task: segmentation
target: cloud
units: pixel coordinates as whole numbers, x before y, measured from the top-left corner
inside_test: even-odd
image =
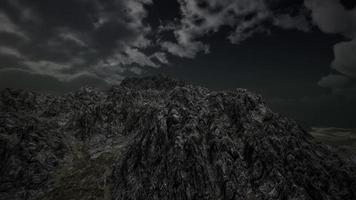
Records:
[[[169,64],[169,62],[167,58],[166,53],[162,52],[157,52],[152,55],[151,56],[152,59],[154,59],[154,58],[158,60],[160,62],[164,64]]]
[[[4,3],[8,8],[5,13],[0,12],[0,31],[28,39],[27,43],[23,43],[0,49],[2,54],[16,58],[17,62],[14,66],[23,66],[28,72],[53,77],[60,81],[70,81],[83,74],[98,77],[109,83],[119,83],[123,78],[123,73],[128,72],[142,73],[147,66],[156,68],[169,63],[164,53],[159,51],[147,54],[149,48],[155,48],[149,35],[152,31],[150,25],[143,21],[147,16],[146,6],[152,4],[152,0],[126,0],[108,1],[90,0],[56,1],[50,2],[46,0],[33,1],[17,0],[5,0]],[[21,53],[15,50],[21,48]],[[65,16],[62,12],[65,7]],[[12,19],[16,19],[16,24]]]
[[[182,16],[178,23],[169,23],[159,29],[163,32],[173,31],[176,41],[160,41],[162,48],[172,54],[180,57],[193,58],[200,52],[209,53],[209,45],[199,41],[200,38],[219,31],[223,27],[231,27],[233,30],[227,37],[232,43],[237,44],[258,32],[267,32],[272,25],[287,29],[297,29],[305,31],[309,30],[309,24],[305,17],[298,11],[296,16],[290,14],[288,11],[284,12],[276,11],[280,8],[273,8],[274,4],[280,3],[283,1],[254,0],[256,1],[246,0],[179,0],[180,8]],[[294,7],[298,7],[302,5],[296,5],[293,2],[285,8]],[[270,24],[268,27],[264,24]]]
[[[199,38],[210,33],[217,32],[221,26],[226,25],[236,27],[236,30],[232,37],[236,40],[240,37],[241,27],[245,27],[244,30],[249,26],[242,17],[254,12],[258,13],[258,16],[261,16],[260,11],[265,9],[263,1],[259,0],[255,1],[238,0],[240,1],[226,0],[221,1],[213,0],[209,1],[189,0],[179,0],[182,17],[179,24],[175,25],[173,29],[174,34],[177,41],[176,43],[168,41],[162,42],[162,47],[170,53],[182,57],[193,58],[200,52],[209,53],[209,45],[196,40]],[[252,17],[250,21],[254,22],[256,18]]]
[[[180,14],[175,20],[162,23],[158,31],[149,24],[147,7],[155,3],[151,0],[128,0],[106,1],[94,0],[52,1],[40,0],[36,1],[16,0],[3,0],[11,9],[0,13],[0,32],[11,34],[17,37],[27,38],[27,41],[14,46],[8,45],[0,53],[17,59],[17,64],[26,66],[33,73],[51,76],[65,82],[72,78],[70,74],[89,74],[102,79],[109,83],[117,83],[121,81],[125,72],[144,73],[146,69],[151,67],[156,68],[169,64],[168,54],[184,58],[194,58],[201,53],[208,54],[211,50],[208,43],[203,40],[224,28],[228,27],[227,40],[234,44],[238,44],[257,33],[269,33],[274,26],[283,29],[294,29],[306,32],[311,28],[305,8],[311,11],[313,23],[326,33],[341,34],[350,40],[335,45],[335,59],[331,67],[350,79],[355,78],[355,41],[355,9],[347,10],[336,0],[305,0],[304,4],[300,1],[264,0],[178,0]],[[67,14],[63,15],[62,8],[66,9]],[[322,82],[331,78],[327,77]],[[21,48],[21,52],[15,50]]]
[[[137,75],[141,75],[143,72],[141,68],[136,67],[132,67],[131,69],[130,67],[130,71]]]
[[[56,78],[61,81],[68,82],[66,81],[71,81],[76,78],[83,75],[94,76],[96,76],[87,71],[82,71],[74,73],[65,73],[65,70],[70,69],[72,65],[72,64],[76,62],[76,60],[75,60],[71,63],[58,63],[50,61],[44,60],[40,60],[42,61],[25,61],[24,64],[28,67],[27,71],[30,73],[41,75],[45,75],[50,76]]]
[[[301,14],[300,14],[296,16],[291,16],[287,14],[283,14],[278,17],[274,18],[273,23],[275,26],[284,28],[285,29],[296,29],[301,31],[306,32],[310,31],[311,27],[306,16]]]
[[[149,24],[147,7],[153,4],[153,0],[124,0],[108,1],[92,0],[54,1],[40,0],[36,1],[16,0],[4,0],[4,4],[9,9],[3,9],[7,12],[0,12],[0,32],[5,32],[19,37],[26,38],[26,42],[18,42],[15,46],[7,45],[9,49],[2,49],[2,54],[12,57],[17,60],[13,67],[20,66],[32,73],[54,77],[61,81],[69,81],[79,75],[86,74],[100,78],[109,83],[116,84],[122,80],[126,71],[141,75],[148,68],[157,68],[169,64],[167,53],[183,58],[194,58],[200,53],[210,53],[209,44],[204,43],[201,38],[217,32],[224,26],[230,26],[231,32],[225,37],[233,43],[238,43],[258,32],[270,29],[263,24],[265,23],[287,29],[294,28],[307,31],[307,25],[298,11],[296,15],[274,10],[282,10],[274,8],[270,0],[178,0],[181,17],[166,24],[161,24],[160,29],[156,30]],[[168,35],[173,34],[173,40],[163,39],[162,35]],[[21,53],[15,49],[21,49]],[[65,8],[65,15],[62,13]]]
[[[0,46],[0,54],[7,56],[13,57],[19,59],[24,59],[24,56],[16,49],[8,47],[2,46]]]
[[[27,6],[20,2],[20,0],[14,0],[10,1],[6,1],[12,8],[16,10],[16,11],[19,15],[20,20],[27,23],[30,22],[38,23],[42,22],[42,21],[31,8]]]
[[[334,52],[335,58],[331,64],[332,68],[350,77],[355,78],[356,78],[356,39],[355,37],[352,41],[342,42],[339,43],[334,46]]]
[[[18,69],[7,69],[5,70],[0,70],[0,90],[4,89],[8,87],[13,88],[19,88],[29,90],[42,91],[54,93],[63,93],[70,92],[74,90],[77,90],[83,86],[87,86],[105,89],[110,86],[104,81],[94,76],[88,75],[84,75],[78,76],[74,78],[69,81],[60,81],[52,76],[42,75]]]
[[[65,41],[73,42],[75,44],[81,47],[87,47],[87,44],[82,40],[78,34],[68,31],[62,31],[58,36]]]
[[[331,64],[331,67],[342,74],[350,78],[356,78],[356,8],[349,10],[342,5],[340,1],[334,0],[305,0],[305,6],[311,10],[313,22],[324,32],[330,34],[340,34],[344,36],[348,41],[346,41],[335,44],[334,49],[334,54],[335,58]],[[323,78],[319,83],[319,86],[321,82],[323,87],[328,87],[334,88],[340,86],[340,81],[343,82],[339,76],[335,75],[331,75]]]
[[[350,84],[351,80],[345,76],[341,75],[338,75],[333,74],[326,76],[321,79],[318,83],[319,86],[329,88],[340,88],[345,87],[349,82]]]
[[[28,38],[24,33],[5,13],[1,12],[0,13],[0,33],[2,32],[10,34],[12,34],[23,39],[27,40]]]
[[[198,52],[199,52],[209,53],[209,46],[201,42],[195,41],[191,41],[183,42],[179,40],[180,41],[178,44],[171,42],[163,42],[161,45],[162,48],[172,54],[176,56],[182,57],[185,58],[195,58]]]
[[[356,32],[356,28],[355,24],[356,20],[356,16],[355,9],[349,11],[345,9],[341,3],[337,0],[305,0],[305,6],[312,11],[312,18],[315,24],[325,33],[342,34],[349,37],[354,37]]]
[[[258,13],[255,17],[249,20],[241,22],[236,28],[234,32],[228,36],[228,38],[233,44],[237,44],[252,36],[254,34],[258,32],[263,32],[267,30],[263,27],[258,27],[262,22],[268,18],[268,13],[261,12],[263,13]]]
[[[128,60],[133,61],[133,63],[137,63],[140,66],[150,66],[156,68],[160,66],[156,64],[150,59],[150,58],[143,53],[141,52],[136,48],[127,48],[126,47],[125,52],[127,56]]]

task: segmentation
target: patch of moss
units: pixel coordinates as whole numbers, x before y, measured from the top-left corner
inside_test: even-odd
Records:
[[[92,200],[90,199],[102,200],[111,199],[111,181],[112,165],[114,157],[112,152],[103,153],[95,159],[90,158],[89,153],[85,150],[86,148],[81,147],[76,150],[75,160],[69,164],[67,164],[58,169],[54,174],[54,178],[49,191],[40,199],[47,200]]]

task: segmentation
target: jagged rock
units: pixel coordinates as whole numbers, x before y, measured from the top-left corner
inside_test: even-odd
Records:
[[[190,200],[197,199],[247,199],[336,199],[349,200],[356,199],[356,171],[355,166],[341,159],[330,146],[315,143],[312,137],[295,122],[273,112],[266,106],[261,97],[242,89],[217,92],[163,77],[128,78],[118,86],[114,86],[108,91],[100,91],[90,88],[84,88],[77,92],[61,96],[48,95],[25,91],[8,89],[0,92],[0,200],[5,199],[113,199],[117,200],[144,199]]]

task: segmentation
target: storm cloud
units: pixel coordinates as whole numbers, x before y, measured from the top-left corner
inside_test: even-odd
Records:
[[[36,1],[16,0],[3,0],[0,7],[0,35],[15,38],[16,42],[1,41],[0,57],[7,57],[0,66],[0,70],[12,68],[40,75],[44,75],[53,77],[60,81],[69,81],[84,74],[99,78],[111,84],[117,84],[124,78],[124,74],[131,73],[140,75],[148,68],[156,68],[170,64],[167,54],[184,58],[194,58],[201,52],[206,54],[210,52],[210,43],[202,42],[202,38],[218,32],[224,27],[229,27],[231,31],[224,37],[233,44],[237,44],[259,32],[269,32],[271,27],[275,26],[285,29],[293,29],[308,31],[310,25],[304,13],[304,7],[302,1],[292,1],[285,3],[281,0],[258,0],[254,1],[246,0],[178,0],[179,12],[173,20],[162,22],[157,28],[148,22],[148,8],[154,6],[153,0],[127,0],[105,1],[94,0],[52,1],[40,0]],[[168,35],[174,35],[170,39],[166,39]]]
[[[166,63],[164,52],[146,53],[146,49],[151,47],[152,43],[148,36],[151,30],[150,26],[143,23],[143,19],[148,15],[144,7],[153,3],[149,0],[134,0],[102,1],[92,0],[84,1],[80,0],[66,1],[44,1],[6,0],[1,2],[0,11],[0,35],[18,38],[16,43],[2,43],[0,50],[0,56],[12,57],[13,61],[10,66],[2,62],[0,69],[18,68],[29,73],[54,77],[60,81],[71,81],[77,77],[84,75],[95,77],[112,84],[120,82],[124,78],[120,74],[124,72],[139,73],[139,68],[148,67],[159,67],[162,62]]]
[[[348,1],[328,0],[258,0],[254,1],[246,0],[173,0],[169,1],[177,7],[177,12],[169,13],[170,17],[160,16],[156,25],[150,20],[154,14],[150,9],[164,0],[117,0],[113,1],[83,0],[47,1],[5,0],[0,2],[0,72],[11,70],[19,70],[23,73],[35,74],[41,76],[48,76],[62,82],[69,82],[83,76],[93,77],[109,84],[117,84],[129,74],[136,75],[142,75],[147,70],[154,69],[170,65],[172,57],[194,59],[199,54],[209,54],[212,50],[208,38],[225,30],[224,39],[231,44],[238,45],[258,33],[269,34],[276,28],[286,30],[293,30],[303,32],[311,32],[313,28],[317,27],[326,34],[341,34],[346,40],[333,46],[335,58],[331,64],[333,71],[319,81],[318,85],[322,87],[335,88],[352,87],[352,83],[356,76],[356,41],[356,9]]]

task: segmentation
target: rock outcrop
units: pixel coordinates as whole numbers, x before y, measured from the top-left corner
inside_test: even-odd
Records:
[[[300,200],[305,199],[332,199],[349,200],[356,199],[356,169],[354,165],[341,159],[331,147],[318,143],[294,121],[273,112],[266,106],[261,97],[242,89],[217,92],[164,77],[128,78],[118,86],[114,86],[108,91],[99,91],[89,88],[84,88],[80,91],[61,96],[56,96],[19,90],[6,89],[0,93],[0,199],[75,199],[162,200],[229,199],[233,200],[274,199]]]

